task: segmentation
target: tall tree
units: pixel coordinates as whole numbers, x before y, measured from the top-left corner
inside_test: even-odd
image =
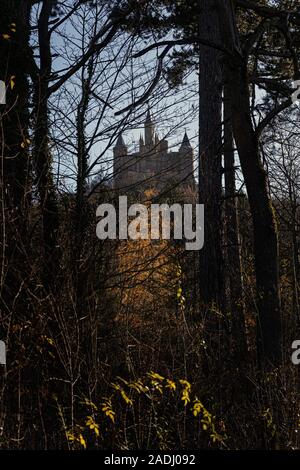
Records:
[[[30,182],[29,139],[28,135],[29,129],[29,87],[28,78],[30,71],[31,57],[29,45],[30,27],[29,23],[31,6],[29,2],[21,2],[4,0],[1,5],[0,30],[0,79],[5,82],[7,91],[6,96],[6,105],[1,105],[1,130],[0,135],[1,157],[0,173],[1,178],[1,290],[4,297],[4,308],[8,309],[10,304],[6,295],[10,292],[12,301],[22,282],[22,275],[20,271],[20,263],[25,263],[26,255],[28,206],[30,201]]]
[[[36,183],[38,189],[40,201],[42,217],[42,230],[44,242],[45,261],[44,265],[45,279],[46,284],[52,283],[53,278],[53,274],[58,267],[59,252],[58,247],[58,230],[59,226],[58,213],[58,205],[56,193],[54,186],[52,171],[52,158],[49,146],[48,92],[50,76],[52,71],[51,34],[49,30],[49,21],[57,0],[43,0],[38,21],[38,36],[40,65],[34,77],[34,115],[35,119],[34,126],[34,150],[33,155]]]
[[[205,305],[215,304],[220,307],[223,302],[223,281],[222,262],[223,258],[222,249],[221,213],[222,177],[222,122],[221,118],[222,106],[222,74],[219,51],[213,48],[203,44],[199,40],[199,146],[199,202],[205,205],[205,244],[200,253],[200,276],[199,280],[200,292],[200,301]],[[213,3],[208,0],[203,0],[200,5],[199,18],[199,35],[206,38],[207,42],[219,43],[219,29],[217,12]]]
[[[233,3],[229,0],[217,2],[220,21],[221,39],[231,55],[225,59],[225,76],[231,112],[233,131],[237,147],[250,205],[253,225],[254,254],[257,286],[258,318],[258,341],[261,360],[267,365],[277,365],[281,359],[281,325],[278,268],[278,250],[276,224],[271,199],[268,191],[267,176],[261,160],[259,149],[259,141],[251,120],[247,55],[243,55],[236,23],[236,18],[233,8]]]
[[[230,107],[227,90],[227,85],[225,82],[224,87],[224,169],[225,195],[225,214],[226,236],[227,266],[226,273],[229,283],[229,307],[231,315],[232,334],[234,345],[234,352],[236,362],[242,362],[246,359],[247,346],[245,322],[245,306],[241,254],[241,240],[240,240],[235,177],[236,172],[234,146]]]

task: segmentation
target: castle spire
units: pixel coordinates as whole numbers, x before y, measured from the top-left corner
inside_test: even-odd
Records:
[[[116,147],[125,147],[125,143],[122,136],[122,134],[121,132],[118,136],[116,144]]]
[[[139,141],[139,145],[140,153],[143,149],[144,145],[144,140],[141,134],[140,133]]]
[[[145,146],[150,150],[154,145],[154,137],[155,127],[151,117],[150,110],[149,106],[148,109],[147,114],[144,126],[145,128]]]
[[[185,150],[185,151],[188,150],[192,149],[192,147],[191,145],[186,131],[185,131],[183,139],[180,147],[180,151]]]
[[[127,155],[127,147],[124,141],[121,132],[118,136],[116,143],[116,144],[113,149],[114,158]]]
[[[150,111],[149,105],[148,107],[146,119],[146,121],[144,122],[148,123],[152,123]]]

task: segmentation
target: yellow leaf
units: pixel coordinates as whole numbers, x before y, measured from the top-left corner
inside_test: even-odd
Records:
[[[8,34],[2,34],[3,39],[8,40],[10,39],[10,35]]]
[[[114,423],[115,421],[115,413],[112,408],[112,404],[110,399],[106,399],[106,401],[101,404],[102,408],[102,410],[109,419]]]
[[[99,427],[97,423],[94,420],[92,416],[88,416],[87,419],[86,424],[96,435],[98,437],[100,433],[99,432]]]
[[[97,406],[91,401],[86,398],[85,397],[84,401],[80,402],[81,404],[85,404],[85,405],[90,407],[95,410],[97,410]]]
[[[72,433],[68,431],[66,435],[67,435],[67,439],[70,441],[75,441],[76,437],[75,439],[74,433],[73,435]]]
[[[79,440],[80,444],[84,447],[85,450],[86,448],[86,442],[81,433],[79,436]]]
[[[16,78],[14,75],[10,77],[10,87],[12,91],[15,85],[15,78]]]
[[[152,371],[149,373],[148,374],[151,378],[156,379],[162,381],[164,380],[164,377],[163,377],[159,374],[155,372]]]
[[[23,149],[27,147],[31,142],[28,138],[24,138],[23,142],[21,144],[21,148],[23,148]],[[47,339],[46,337],[43,339]]]
[[[175,382],[169,379],[166,379],[167,383],[166,388],[168,388],[172,390],[176,390],[176,386]]]
[[[131,407],[133,405],[133,401],[127,396],[124,390],[121,390],[121,395],[126,403],[127,405],[128,403]]]

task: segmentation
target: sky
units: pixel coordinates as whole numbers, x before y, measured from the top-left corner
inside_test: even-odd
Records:
[[[140,58],[132,58],[132,54],[148,44],[140,38],[133,40],[125,33],[116,36],[115,40],[97,57],[91,86],[93,95],[90,101],[86,122],[86,130],[91,165],[98,159],[99,163],[92,168],[91,177],[96,177],[106,166],[106,171],[111,172],[112,149],[120,131],[123,131],[124,139],[132,151],[136,150],[140,134],[143,130],[146,113],[149,105],[160,138],[167,138],[173,151],[179,146],[186,130],[197,153],[197,77],[195,73],[189,73],[185,78],[183,86],[175,90],[170,90],[164,76],[147,101],[126,118],[126,113],[116,117],[115,113],[135,101],[145,92],[155,76],[157,60],[157,51],[153,50]],[[52,137],[54,160],[63,186],[74,186],[76,169],[76,114],[82,94],[82,71],[78,71],[50,100]],[[87,48],[94,30],[99,30],[105,23],[106,19],[100,8],[89,12],[86,7],[82,7],[77,15],[72,17],[52,34],[53,72],[61,75]],[[41,7],[37,5],[32,16],[32,24],[36,23],[36,15]],[[33,30],[32,39],[33,44],[37,44],[36,32]],[[73,1],[66,1],[65,7],[72,5]],[[88,73],[86,69],[84,73],[86,79]],[[104,102],[108,103],[104,111]]]
[[[150,42],[141,38],[132,39],[128,33],[117,34],[113,41],[95,58],[91,83],[92,94],[85,119],[87,143],[92,179],[104,173],[112,175],[112,149],[121,130],[124,139],[131,152],[136,151],[140,134],[143,130],[147,109],[149,105],[160,138],[167,138],[171,149],[176,151],[186,130],[195,151],[195,159],[197,159],[198,146],[198,78],[195,71],[189,71],[178,89],[170,89],[164,74],[148,100],[130,114],[126,113],[116,116],[117,112],[140,98],[152,82],[156,72],[157,55],[161,50],[153,50],[139,58],[133,58],[134,53],[146,47]],[[88,77],[88,66],[69,80],[50,100],[50,114],[52,138],[52,149],[55,167],[61,189],[74,189],[76,177],[77,153],[76,142],[76,118],[79,104],[82,97],[82,81]],[[91,37],[106,23],[106,16],[101,8],[90,11],[87,7],[81,7],[78,12],[52,34],[53,72],[62,75],[81,55],[88,48]],[[32,24],[36,23],[35,13],[41,7],[37,5],[34,9]],[[33,29],[32,40],[33,44],[37,43],[36,33]],[[64,2],[64,8],[74,4],[71,0]],[[258,91],[257,97],[259,101],[263,98],[263,93]],[[170,59],[166,57],[165,66],[170,65]]]

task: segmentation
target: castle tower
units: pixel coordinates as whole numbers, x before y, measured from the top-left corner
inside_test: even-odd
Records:
[[[186,130],[180,147],[179,152],[183,154],[183,155],[193,153],[193,150],[186,132]]]
[[[127,146],[126,146],[121,133],[120,133],[117,140],[115,147],[113,149],[113,165],[114,183],[117,187],[121,182],[122,175],[124,172],[124,166],[126,166],[124,159],[121,157],[126,157],[128,152],[127,150]]]
[[[150,112],[149,108],[148,110],[145,123],[144,125],[145,129],[145,146],[148,151],[151,150],[154,146],[154,139],[155,127],[153,122],[152,121],[150,113]]]
[[[115,147],[114,146],[113,151],[114,157],[123,156],[127,155],[127,148],[124,141],[121,133],[120,133],[117,140]]]
[[[181,145],[179,149],[180,160],[181,160],[179,167],[182,175],[188,178],[188,181],[193,180],[193,149],[191,145],[188,137],[186,131],[185,132]]]
[[[144,140],[142,136],[143,135],[140,135],[139,142],[139,152],[142,153],[144,152]]]

